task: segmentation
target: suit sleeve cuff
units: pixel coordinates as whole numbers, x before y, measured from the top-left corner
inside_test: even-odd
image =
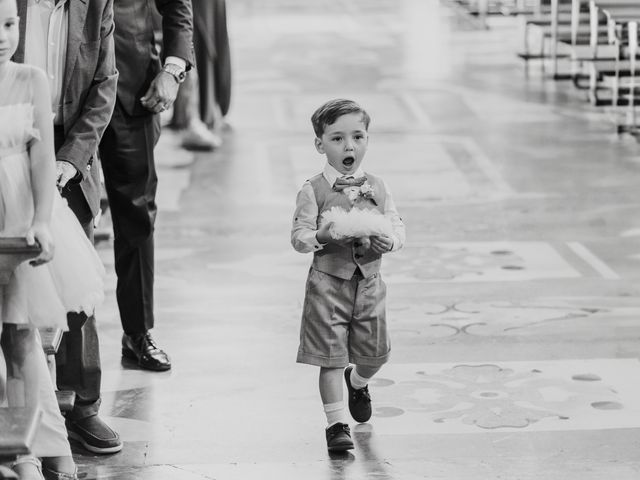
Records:
[[[183,59],[179,57],[173,56],[167,56],[165,60],[165,64],[170,63],[179,66],[182,70],[186,70],[186,61]]]

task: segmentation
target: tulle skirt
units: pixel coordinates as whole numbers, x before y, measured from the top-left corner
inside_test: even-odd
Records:
[[[56,192],[54,196],[52,217],[50,227],[55,246],[54,258],[51,262],[34,268],[27,261],[17,267],[8,285],[0,286],[0,312],[4,323],[28,324],[38,327],[59,327],[67,329],[66,312],[84,312],[90,315],[98,304],[102,302],[104,295],[103,291],[104,267],[93,246],[87,238],[78,221],[61,196]],[[0,154],[0,237],[24,236],[31,224],[34,210],[27,151]]]

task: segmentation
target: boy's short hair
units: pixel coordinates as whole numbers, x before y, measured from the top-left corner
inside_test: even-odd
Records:
[[[367,131],[370,123],[370,116],[361,106],[352,100],[344,99],[334,99],[325,103],[316,110],[311,117],[311,121],[316,137],[320,138],[323,134],[326,126],[331,125],[340,117],[347,114],[356,113],[361,113],[363,122]]]

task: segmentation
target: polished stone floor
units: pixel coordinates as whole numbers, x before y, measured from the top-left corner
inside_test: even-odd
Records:
[[[487,30],[443,0],[235,0],[227,3],[234,69],[233,101],[223,146],[211,154],[180,151],[175,134],[166,130],[158,148],[160,186],[157,236],[156,337],[175,362],[171,373],[148,373],[121,359],[110,244],[98,246],[109,271],[107,300],[98,313],[104,369],[102,414],[122,434],[124,450],[113,456],[91,456],[75,445],[78,463],[89,479],[195,480],[304,479],[312,480],[517,479],[640,479],[640,147],[632,137],[616,136],[607,112],[588,106],[584,93],[546,78],[539,65],[530,65],[528,77],[516,53],[520,39],[514,18],[491,18]],[[384,258],[393,358],[371,385],[375,411],[370,424],[353,426],[356,449],[345,457],[327,455],[316,368],[295,364],[304,281],[310,258],[291,249],[289,235],[295,196],[303,181],[322,167],[323,159],[314,151],[309,116],[322,101],[337,96],[353,97],[369,110],[373,119],[366,168],[386,178],[408,227],[405,249]]]

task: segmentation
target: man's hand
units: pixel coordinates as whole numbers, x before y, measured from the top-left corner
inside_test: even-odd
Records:
[[[179,86],[174,77],[166,71],[161,70],[154,79],[145,95],[141,99],[142,105],[150,111],[154,113],[159,113],[171,107],[176,98],[178,92]]]
[[[66,161],[56,161],[56,184],[59,189],[63,188],[69,181],[75,177],[78,173],[77,169],[70,163]]]
[[[36,241],[38,242],[42,250],[39,256],[29,262],[33,266],[37,266],[48,262],[53,258],[54,252],[54,243],[50,232],[49,227],[46,223],[34,222],[26,234],[26,240],[28,245],[35,245]]]
[[[380,254],[386,253],[390,252],[393,247],[393,241],[390,237],[382,235],[384,236],[374,236],[370,237],[371,241],[371,248],[375,253]]]

